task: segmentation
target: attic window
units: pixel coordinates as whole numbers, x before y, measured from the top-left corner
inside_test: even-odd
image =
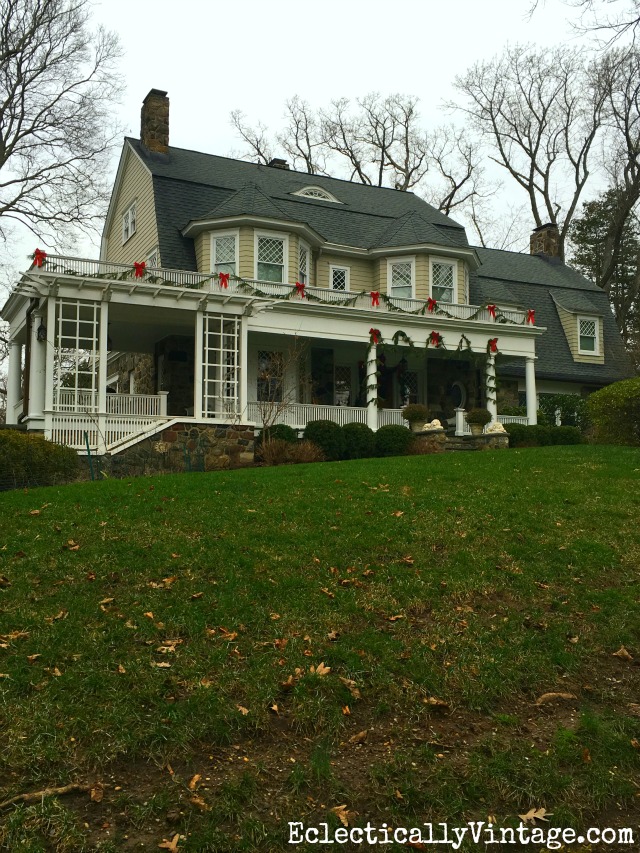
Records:
[[[590,317],[578,317],[579,354],[594,355],[599,355],[599,350],[598,319]]]
[[[318,199],[334,203],[342,203],[340,201],[327,191],[317,186],[308,186],[292,194],[297,196],[314,199]]]
[[[135,202],[124,212],[122,220],[122,239],[123,245],[136,231],[136,205]]]

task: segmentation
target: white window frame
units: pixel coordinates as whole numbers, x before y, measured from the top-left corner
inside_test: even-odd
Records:
[[[601,355],[601,342],[600,319],[599,317],[586,315],[578,315],[577,320],[578,350],[578,354],[592,357]],[[583,350],[580,345],[581,333],[581,321],[593,322],[595,326],[594,346],[595,346],[594,350]]]
[[[329,264],[329,289],[338,293],[345,292],[345,293],[350,291],[350,267],[338,264]],[[342,290],[333,287],[333,277],[334,271],[344,271],[345,275],[345,289]]]
[[[217,232],[212,232],[210,236],[210,272],[215,272],[216,260],[216,239],[224,237],[234,237],[235,241],[235,258],[234,262],[235,266],[234,275],[239,275],[239,244],[240,240],[239,229],[230,230]]]
[[[258,262],[259,264],[258,254],[259,238],[262,237],[273,239],[278,239],[283,241],[283,279],[282,283],[285,284],[289,282],[289,235],[281,232],[261,231],[254,231],[254,279],[259,281],[258,272]]]
[[[415,256],[407,256],[405,257],[395,257],[387,260],[387,295],[392,298],[404,299],[407,298],[415,299],[415,281],[416,261]],[[411,268],[411,294],[409,297],[399,296],[395,296],[392,289],[392,266],[398,264],[405,264],[410,262]]]
[[[316,185],[310,185],[292,193],[294,195],[315,200],[320,200],[333,203],[344,204],[327,190]]]
[[[310,246],[300,238],[299,242],[298,253],[298,276],[297,281],[299,281],[307,286],[311,286],[311,263],[312,259]],[[300,256],[302,253],[306,253],[306,262],[307,266],[306,275],[306,281],[302,282],[300,275]]]
[[[146,267],[156,268],[160,268],[160,262],[159,247],[155,246],[149,253],[148,251],[145,261]],[[154,256],[156,257],[156,264],[151,263]]]
[[[431,298],[435,298],[433,290],[433,267],[434,263],[441,264],[447,264],[453,268],[453,290],[451,302],[446,304],[457,304],[458,294],[458,263],[457,259],[446,258],[435,256],[429,256],[429,294]]]
[[[136,232],[137,228],[137,220],[136,201],[133,201],[125,211],[122,217],[122,244],[126,243]],[[131,223],[133,220],[133,228],[131,228]]]

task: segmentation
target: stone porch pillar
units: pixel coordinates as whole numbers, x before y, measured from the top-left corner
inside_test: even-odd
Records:
[[[525,362],[525,380],[527,417],[529,425],[537,425],[537,400],[536,385],[535,366],[536,356],[527,356]]]
[[[14,410],[21,398],[22,362],[22,344],[11,339],[9,349],[6,406],[6,420],[7,424],[13,424],[17,423],[17,418],[14,414]]]
[[[372,343],[368,351],[366,366],[366,390],[367,412],[367,424],[372,430],[376,431],[378,426],[378,408],[377,403],[378,399],[377,380],[377,346]]]
[[[29,429],[44,429],[45,392],[46,376],[46,357],[47,341],[38,341],[38,329],[45,324],[42,311],[37,311],[32,314],[29,385],[28,419]]]
[[[486,385],[485,389],[486,403],[486,407],[491,415],[491,423],[497,422],[497,395],[496,382],[495,355],[489,354],[487,359],[486,370]]]

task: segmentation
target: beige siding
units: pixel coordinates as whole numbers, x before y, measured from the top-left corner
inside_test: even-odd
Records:
[[[602,322],[601,318],[594,318],[598,325],[598,334],[600,346],[600,355],[589,355],[579,354],[578,318],[576,314],[570,313],[556,304],[558,312],[574,361],[578,363],[604,364],[604,343],[602,331]]]
[[[239,274],[242,278],[249,279],[253,279],[255,274],[254,265],[254,232],[252,228],[246,227],[240,227],[239,254]]]
[[[135,154],[129,152],[114,207],[114,213],[107,239],[107,250],[105,260],[117,263],[125,263],[132,264],[137,261],[143,261],[158,244],[158,236],[155,216],[152,177]],[[122,238],[122,219],[125,212],[135,201],[136,207],[136,232],[123,245]]]
[[[457,302],[464,305],[465,301],[465,263],[459,259],[457,263],[458,270],[457,293]]]
[[[329,279],[329,270],[331,265],[349,268],[349,286],[351,291],[370,291],[377,288],[373,285],[378,282],[375,273],[375,262],[360,258],[347,258],[323,254],[319,259],[317,270],[318,278],[316,287],[328,288],[330,284]]]
[[[415,284],[415,290],[416,298],[427,301],[429,294],[429,260],[427,255],[416,255]]]
[[[205,232],[196,236],[194,240],[194,244],[197,264],[197,268],[200,273],[207,273],[211,271],[211,237],[210,232]]]

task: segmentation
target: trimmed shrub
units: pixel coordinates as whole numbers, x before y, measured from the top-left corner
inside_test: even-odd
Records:
[[[425,423],[429,421],[429,412],[427,407],[421,404],[408,404],[403,408],[402,413],[403,418],[411,424],[416,423]]]
[[[579,428],[570,426],[552,427],[542,425],[505,424],[505,428],[509,436],[509,447],[533,447],[553,445],[573,445],[581,443],[582,437]]]
[[[260,459],[268,466],[276,466],[290,461],[290,453],[294,445],[284,439],[274,438],[262,445],[260,449]]]
[[[405,455],[407,454],[414,437],[411,431],[405,427],[399,425],[391,424],[381,427],[375,434],[375,441],[376,455],[381,457]]]
[[[9,429],[0,430],[0,489],[6,489],[45,485],[52,485],[72,481],[79,475],[79,457],[73,449],[46,440],[41,435]]]
[[[376,443],[375,434],[372,429],[365,424],[359,423],[349,423],[342,427],[345,444],[344,459],[356,459],[372,457],[376,455]]]
[[[268,439],[269,441],[280,440],[295,444],[298,440],[297,431],[289,425],[283,424],[276,424],[262,430],[255,443],[256,448],[263,444]]]
[[[487,408],[472,408],[465,413],[465,419],[469,425],[476,424],[484,426],[491,421],[491,414]]]
[[[345,443],[344,435],[340,426],[335,422],[328,420],[316,420],[307,424],[304,433],[304,439],[312,442],[318,446],[323,452],[327,460],[332,461],[341,459],[344,453]]]
[[[599,443],[640,446],[640,377],[617,382],[591,394],[587,400],[587,412],[594,429],[594,440]]]

